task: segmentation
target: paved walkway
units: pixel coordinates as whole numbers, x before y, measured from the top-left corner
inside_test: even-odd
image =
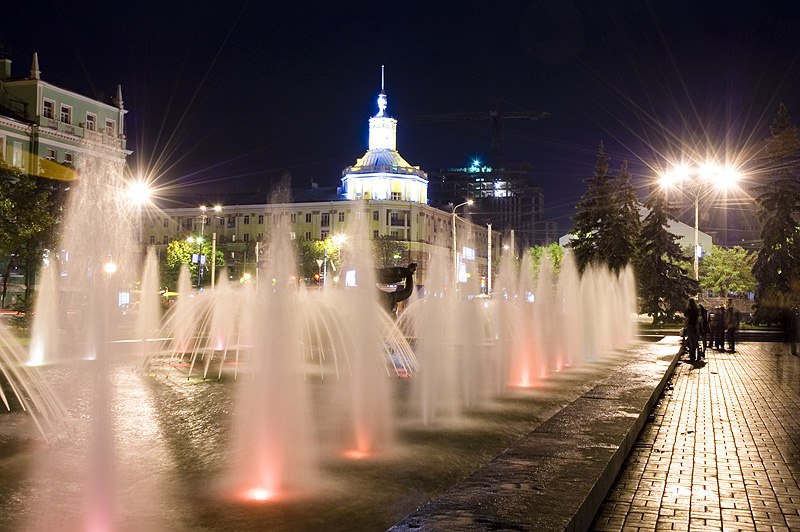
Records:
[[[707,363],[700,367],[680,363],[672,379],[673,389],[667,390],[654,412],[654,420],[646,425],[595,519],[592,529],[605,531],[634,530],[800,530],[800,358],[790,355],[782,344],[745,342],[737,345],[737,353],[709,352]]]

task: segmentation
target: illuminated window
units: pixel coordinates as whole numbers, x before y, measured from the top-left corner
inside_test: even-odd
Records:
[[[55,101],[45,99],[43,102],[43,117],[50,119],[55,119]]]
[[[69,165],[73,165],[74,163],[73,154],[71,153],[65,153],[64,156],[64,163]]]
[[[72,108],[65,104],[61,104],[60,111],[60,121],[67,124],[71,124],[72,114]]]
[[[89,130],[90,131],[96,131],[96,115],[87,112],[86,115],[85,129]]]
[[[49,147],[46,151],[45,157],[50,160],[55,160],[56,156],[56,151],[53,149],[49,149]]]
[[[115,120],[107,119],[105,121],[105,134],[109,136],[115,136],[116,124]]]

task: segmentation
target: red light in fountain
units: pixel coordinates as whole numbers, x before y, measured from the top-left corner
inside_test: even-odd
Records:
[[[518,381],[511,384],[514,386],[520,388],[529,388],[533,386],[533,384],[530,378],[529,370],[524,370]]]
[[[370,453],[367,451],[362,451],[357,449],[353,449],[344,452],[344,456],[354,460],[358,460],[366,458],[370,456]]]
[[[255,487],[247,490],[244,496],[246,500],[258,502],[264,502],[272,500],[275,498],[275,493],[268,489],[261,487]]]

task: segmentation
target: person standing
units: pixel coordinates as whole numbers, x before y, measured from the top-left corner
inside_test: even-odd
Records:
[[[700,320],[699,325],[699,347],[698,352],[699,358],[705,358],[705,353],[707,345],[710,327],[709,326],[709,313],[706,309],[703,304],[699,304],[699,316]]]
[[[725,320],[725,309],[721,304],[714,309],[714,318],[712,328],[712,340],[714,349],[721,351],[724,350]]]
[[[732,300],[728,300],[727,308],[725,314],[725,329],[729,348],[727,352],[735,352],[735,342],[736,330],[738,329],[740,320],[739,315],[733,305]]]
[[[700,318],[700,312],[696,302],[692,297],[688,302],[687,307],[684,312],[685,319],[684,326],[687,349],[688,349],[690,361],[694,362],[697,360],[699,352]]]

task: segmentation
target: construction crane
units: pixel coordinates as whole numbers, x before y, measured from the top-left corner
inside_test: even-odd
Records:
[[[505,112],[497,110],[492,110],[485,112],[468,112],[422,115],[410,118],[409,123],[427,123],[473,121],[484,120],[488,119],[492,121],[492,141],[489,164],[495,167],[500,167],[502,162],[504,138],[502,123],[504,119],[524,119],[537,120],[549,116],[548,112],[530,111],[517,111]]]

